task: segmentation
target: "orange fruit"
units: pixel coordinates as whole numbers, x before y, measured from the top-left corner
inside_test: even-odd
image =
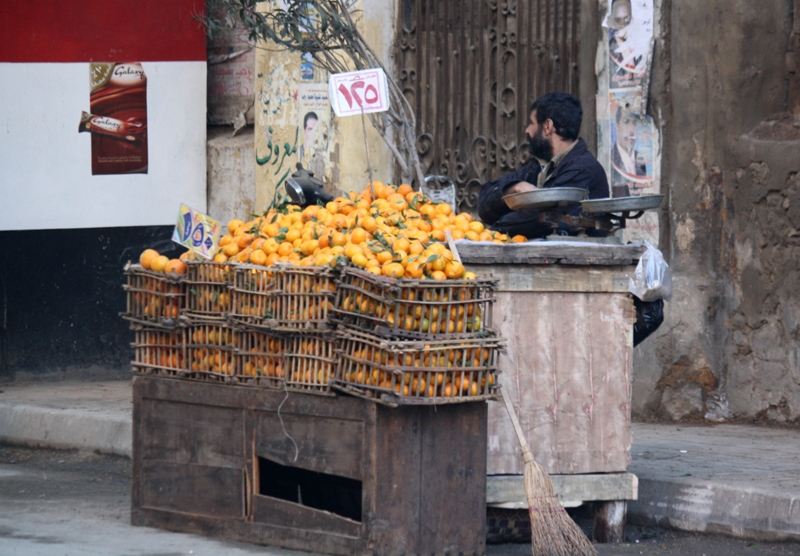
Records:
[[[171,259],[163,255],[159,255],[153,259],[150,264],[150,270],[157,272],[164,272],[166,267]]]
[[[460,262],[456,261],[451,261],[446,263],[444,270],[446,277],[452,279],[459,279],[463,277],[465,273],[465,268]]]
[[[254,264],[259,265],[265,265],[267,261],[267,255],[264,251],[260,249],[256,249],[250,254],[249,261]]]
[[[367,231],[359,227],[354,229],[351,233],[350,239],[351,243],[357,245],[362,243],[366,241],[367,237]]]
[[[435,206],[435,210],[437,214],[442,215],[449,216],[453,212],[451,206],[447,203],[440,203]]]
[[[243,233],[245,234],[240,235],[237,243],[240,250],[244,249],[252,243],[254,239],[254,235],[247,233]]]
[[[368,261],[366,257],[363,253],[356,253],[351,260],[353,264],[359,267],[363,268],[367,266]]]
[[[376,258],[381,265],[388,262],[392,260],[393,255],[391,251],[387,250],[377,252]]]
[[[183,274],[187,271],[187,266],[184,262],[179,259],[171,259],[165,267],[164,272],[170,274],[170,273],[177,274]]]
[[[405,197],[409,194],[413,192],[411,185],[407,184],[401,184],[397,189],[397,193]]]
[[[228,224],[228,228],[227,226],[228,232],[232,235],[233,235],[235,230],[245,224],[244,223],[243,221],[239,219],[232,219]]]
[[[513,243],[521,243],[526,242],[528,241],[527,237],[526,237],[522,235],[516,235],[512,237],[510,241]]]
[[[475,221],[469,223],[469,228],[473,231],[479,234],[484,231],[485,227],[483,223]]]
[[[147,270],[151,270],[151,264],[154,259],[160,255],[156,250],[152,249],[147,249],[142,252],[139,258],[139,262],[143,269]]]
[[[382,272],[384,276],[395,278],[402,278],[404,275],[404,267],[400,263],[392,262],[388,262],[382,266]]]

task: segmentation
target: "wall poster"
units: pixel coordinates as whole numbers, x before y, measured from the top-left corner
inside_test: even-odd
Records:
[[[90,113],[83,111],[78,132],[91,132],[91,153],[92,175],[147,173],[148,168],[147,115],[147,78],[141,63],[91,63],[90,68]]]
[[[653,193],[656,165],[654,161],[656,134],[652,119],[646,115],[646,96],[652,53],[653,31],[653,0],[611,0],[604,24],[608,31],[608,98],[607,113],[609,124],[609,175],[612,197],[619,197]]]

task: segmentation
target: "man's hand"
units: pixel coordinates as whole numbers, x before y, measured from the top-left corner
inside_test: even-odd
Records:
[[[518,193],[537,190],[537,187],[527,182],[523,181],[512,186],[505,190],[505,195],[509,195],[514,193]]]

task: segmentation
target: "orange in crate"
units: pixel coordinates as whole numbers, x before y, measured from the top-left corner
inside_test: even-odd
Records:
[[[184,328],[173,331],[167,331],[151,328],[135,327],[135,340],[133,344],[134,352],[134,359],[131,364],[134,372],[142,374],[154,374],[166,376],[181,376],[186,369],[186,354],[184,339]]]
[[[396,279],[378,276],[359,270],[346,268],[338,284],[332,320],[350,327],[395,337],[419,338],[478,337],[486,331],[491,318],[490,312],[496,280],[451,280],[443,281]]]
[[[329,267],[305,267],[285,265],[276,265],[267,268],[250,265],[240,265],[235,270],[233,286],[233,308],[230,316],[233,321],[251,329],[280,332],[297,332],[302,330],[315,331],[329,328],[328,313],[332,309],[335,288],[334,271]]]
[[[236,333],[230,326],[216,322],[197,322],[187,328],[187,358],[192,377],[202,380],[232,382],[233,376],[237,374],[234,363],[234,352],[236,344]]]
[[[123,318],[137,324],[154,327],[172,329],[178,325],[178,318],[185,307],[186,301],[186,284],[182,275],[168,274],[143,269],[140,265],[127,264],[124,270],[127,282],[123,286],[127,296],[127,303],[126,312],[122,314]]]
[[[504,345],[495,333],[486,332],[484,338],[464,338],[445,340],[423,340],[387,339],[364,332],[344,329],[337,331],[340,347],[334,387],[349,393],[391,405],[456,403],[494,398],[498,353]]]
[[[190,317],[202,319],[224,319],[231,310],[231,294],[229,290],[233,274],[233,268],[230,264],[205,261],[187,261],[187,272],[185,283],[187,300],[185,313]]]
[[[281,337],[258,331],[236,331],[235,369],[240,382],[270,388],[283,389],[286,371],[285,340]]]
[[[286,360],[286,383],[287,389],[309,393],[332,394],[331,387],[337,362],[336,349],[337,344],[334,335],[307,333],[302,335],[292,335],[287,337],[285,354]]]

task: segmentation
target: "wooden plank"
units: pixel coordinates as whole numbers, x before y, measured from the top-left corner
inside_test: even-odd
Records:
[[[635,245],[582,244],[572,245],[567,242],[537,241],[520,244],[493,244],[459,241],[457,246],[464,264],[530,264],[534,260],[543,264],[551,264],[569,262],[578,262],[582,265],[600,264],[605,265],[629,265],[638,260],[644,251],[644,247]]]
[[[611,473],[625,471],[630,461],[630,374],[632,355],[632,327],[629,295],[614,293],[571,293],[497,292],[493,324],[508,341],[507,354],[500,356],[500,382],[510,395],[536,459],[551,474]],[[504,408],[498,403],[489,406],[489,474],[521,474],[523,468],[517,439]]]
[[[166,461],[176,463],[188,463],[218,467],[242,468],[244,451],[243,426],[243,414],[242,410],[149,399],[142,399],[139,404],[141,420],[139,453],[143,459]]]
[[[375,433],[370,442],[374,457],[373,475],[364,485],[374,493],[370,506],[364,508],[365,520],[369,533],[369,544],[375,555],[398,556],[421,553],[419,549],[421,543],[419,525],[421,478],[421,466],[422,408],[415,406],[393,408],[377,406]]]
[[[556,494],[563,505],[567,507],[576,507],[586,502],[595,501],[634,500],[638,499],[638,479],[636,475],[629,473],[611,473],[607,474],[550,475]],[[511,508],[527,508],[522,475],[489,475],[487,479],[487,505]]]
[[[422,419],[421,486],[419,516],[420,545],[415,554],[484,554],[486,538],[486,426],[487,404],[482,402],[422,408]]]
[[[355,398],[347,396],[320,396],[308,394],[220,384],[154,377],[135,377],[143,398],[158,399],[200,405],[241,409],[258,409],[276,412],[279,405],[282,411],[323,416],[350,418],[361,418],[367,408]]]
[[[628,293],[630,276],[635,272],[635,266],[628,265],[579,267],[575,266],[549,265],[544,266],[511,264],[497,265],[470,265],[465,266],[467,270],[474,272],[482,278],[498,279],[497,291],[512,292],[512,291],[606,293],[611,292]]]
[[[364,429],[362,421],[290,413],[282,410],[279,418],[278,413],[259,411],[254,414],[256,421],[256,435],[255,454],[285,465],[358,480],[362,480],[364,475],[362,456],[364,441]]]
[[[319,553],[341,556],[351,556],[355,554],[370,554],[365,550],[363,541],[352,537],[323,532],[299,530],[229,519],[191,515],[159,510],[142,508],[132,508],[132,525],[154,527],[168,530],[190,533],[219,538],[227,540],[281,547],[293,550],[308,550],[311,546]]]
[[[333,513],[308,507],[295,503],[266,496],[253,495],[253,522],[258,523],[268,523],[273,526],[284,527],[300,530],[332,532],[344,536],[359,537],[362,533],[362,524]]]
[[[144,461],[142,467],[144,479],[142,483],[141,506],[199,515],[234,518],[244,518],[244,490],[245,486],[243,469],[238,469],[185,464],[163,461]]]

